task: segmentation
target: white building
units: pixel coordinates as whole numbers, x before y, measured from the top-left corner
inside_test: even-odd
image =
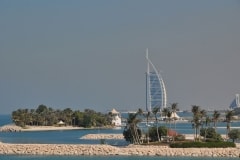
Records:
[[[148,48],[146,51],[147,66],[146,79],[146,109],[148,112],[152,112],[152,109],[156,107],[158,107],[161,111],[161,109],[166,108],[167,102],[167,95],[165,85],[163,81],[162,77],[155,67],[151,61],[148,56]]]
[[[240,108],[240,105],[239,94],[237,94],[236,93],[235,98],[230,105],[229,108],[232,109]]]
[[[118,112],[114,109],[112,109],[111,113],[110,111],[112,118],[112,124],[116,126],[121,126],[122,125],[121,122],[121,116],[119,112]]]

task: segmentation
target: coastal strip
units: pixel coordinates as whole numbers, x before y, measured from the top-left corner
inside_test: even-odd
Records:
[[[13,124],[9,125],[5,125],[1,127],[0,128],[0,132],[20,132],[37,131],[47,131],[64,130],[77,130],[84,129],[83,127],[79,127],[67,126],[27,126],[24,128],[17,126]]]
[[[102,134],[96,133],[98,134],[88,134],[81,137],[80,139],[124,139],[124,138],[123,134],[115,134],[109,133],[111,134],[105,134],[107,133]],[[194,138],[194,135],[192,134],[184,134],[186,138],[186,139],[191,140],[195,139]]]
[[[76,156],[87,155],[110,156],[112,155],[117,156],[115,155],[126,156],[161,156],[174,157],[178,156],[187,157],[240,157],[240,148],[170,148],[166,146],[151,146],[131,145],[124,147],[118,147],[107,145],[86,145],[80,144],[82,145],[60,144],[14,144],[0,143],[0,154],[11,155],[68,155],[68,156],[72,155]]]
[[[123,134],[88,134],[86,135],[81,137],[80,139],[124,139],[124,138]]]

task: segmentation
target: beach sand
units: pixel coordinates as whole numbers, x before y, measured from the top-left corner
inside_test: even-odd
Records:
[[[65,126],[27,126],[26,128],[22,128],[21,131],[46,131],[61,130],[77,130],[84,129],[83,127],[79,127]]]

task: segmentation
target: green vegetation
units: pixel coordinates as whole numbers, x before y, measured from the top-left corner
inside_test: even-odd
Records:
[[[203,127],[204,119],[205,116],[206,118],[206,112],[205,110],[201,110],[200,106],[193,105],[192,108],[193,118],[192,122],[192,126],[195,131],[194,138],[195,140],[199,140],[200,128],[201,127]]]
[[[160,144],[163,139],[163,137],[168,140],[171,139],[166,135],[168,135],[168,131],[169,129],[165,126],[159,126],[158,123],[158,115],[156,114],[160,114],[159,109],[155,107],[154,109],[153,107],[153,112],[149,112],[143,113],[144,112],[140,109],[135,113],[129,113],[127,120],[127,124],[125,128],[124,127],[123,135],[126,141],[127,141],[134,144],[145,144],[143,143],[152,144],[153,141],[154,142],[158,141]],[[177,103],[174,103],[172,109],[170,108],[165,109],[167,110],[163,110],[163,114],[168,114],[169,118],[166,118],[165,121],[170,123],[172,119],[170,117],[173,112],[176,112],[177,108]],[[142,122],[142,118],[145,118],[147,123],[147,128],[146,130],[142,130],[138,127],[138,123]],[[155,126],[153,126],[149,127],[149,120],[151,117],[153,113],[155,120]],[[172,141],[173,140],[177,137],[176,140],[185,140],[185,136],[179,135],[177,136],[171,137]]]
[[[67,108],[63,110],[54,110],[53,108],[45,106],[46,105],[40,105],[35,109],[19,109],[15,111],[12,112],[12,119],[14,123],[18,126],[20,126],[25,127],[26,125],[35,126],[50,126],[57,125],[59,121],[63,121],[65,125],[69,126],[90,127],[101,127],[106,126],[111,124],[111,117],[107,114],[103,114],[90,109],[85,109],[83,113],[78,110],[74,111],[72,109],[68,108]]]
[[[200,133],[201,136],[204,137],[205,137],[205,141],[223,141],[223,139],[220,134],[216,132],[215,128],[208,127],[210,128],[201,128]]]
[[[172,148],[221,148],[236,147],[236,144],[232,142],[180,142],[176,143],[171,143],[169,146]]]
[[[128,119],[127,120],[127,124],[124,129],[123,134],[124,137],[126,141],[127,141],[134,144],[140,144],[142,143],[141,140],[142,133],[140,129],[137,125],[141,120],[139,117],[142,113],[140,109],[137,113],[129,113]]]
[[[167,128],[165,126],[162,126],[158,127],[154,127],[149,128],[149,137],[151,141],[151,142],[160,141],[161,141],[163,136],[167,136]],[[157,128],[158,128],[158,132],[157,129]]]
[[[233,142],[235,142],[235,140],[240,139],[240,130],[238,129],[235,129],[231,130],[228,134],[229,138],[232,139]]]
[[[226,135],[228,136],[229,133],[231,129],[231,121],[233,120],[234,112],[235,111],[230,110],[232,111],[227,111],[225,116],[227,124],[227,131]]]
[[[135,113],[129,114],[127,121],[127,125],[123,132],[124,138],[129,142],[134,144],[149,145],[168,145],[169,143],[170,147],[179,148],[201,148],[205,147],[210,148],[217,148],[236,147],[235,143],[233,143],[236,139],[240,139],[240,130],[230,130],[231,122],[233,119],[233,111],[227,111],[226,114],[227,130],[227,134],[233,142],[224,141],[224,140],[219,133],[216,132],[217,124],[220,118],[220,112],[215,110],[212,115],[209,116],[206,111],[199,106],[193,105],[192,108],[193,117],[191,122],[194,133],[194,140],[186,140],[185,136],[177,133],[173,130],[171,126],[171,122],[174,122],[174,130],[176,127],[175,119],[172,115],[178,110],[177,103],[173,103],[170,107],[164,108],[160,111],[157,107],[153,108],[152,112],[144,112],[140,109]],[[158,118],[160,115],[164,117],[166,124],[162,126],[158,123],[159,119]],[[144,119],[147,125],[145,129],[139,127],[139,123]],[[149,126],[149,121],[151,118],[151,121],[155,120],[154,126]],[[169,128],[167,128],[167,123],[169,123]]]

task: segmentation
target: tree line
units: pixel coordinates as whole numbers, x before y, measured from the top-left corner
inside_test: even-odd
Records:
[[[12,112],[12,119],[14,123],[18,126],[20,126],[25,127],[26,125],[35,126],[51,126],[56,125],[60,122],[58,121],[63,121],[65,125],[70,126],[87,127],[85,128],[92,127],[101,127],[106,126],[111,124],[111,117],[109,114],[105,114],[89,109],[85,109],[82,113],[79,109],[74,111],[70,108],[66,108],[62,110],[58,109],[53,109],[42,104],[37,107],[37,109],[19,109],[15,111]]]
[[[131,143],[137,144],[141,144],[145,142],[148,143],[151,141],[153,142],[157,141],[160,142],[163,136],[168,138],[170,134],[168,132],[172,130],[171,124],[174,123],[174,129],[176,129],[176,119],[177,118],[170,116],[178,111],[178,107],[177,103],[172,103],[171,107],[163,108],[161,111],[159,107],[153,107],[152,112],[143,112],[141,108],[135,113],[130,113],[127,119],[127,124],[123,132],[125,139]],[[192,110],[191,108],[192,116],[191,124],[194,132],[194,141],[222,141],[224,140],[219,133],[216,132],[217,124],[220,119],[221,114],[219,111],[215,110],[212,115],[208,115],[206,110],[200,108],[202,107],[196,105],[192,105]],[[236,139],[240,139],[240,130],[234,130],[236,129],[231,130],[231,122],[233,121],[234,111],[230,110],[225,112],[226,132],[226,137],[232,139],[233,141]],[[185,139],[183,135],[171,135],[171,137],[174,141],[175,139],[184,140]],[[144,130],[139,127],[139,123],[143,121],[143,119],[146,119],[146,128],[148,128]],[[167,124],[160,126],[158,125],[159,117],[163,117],[163,119]],[[155,121],[153,126],[148,125],[150,117],[154,117]]]

